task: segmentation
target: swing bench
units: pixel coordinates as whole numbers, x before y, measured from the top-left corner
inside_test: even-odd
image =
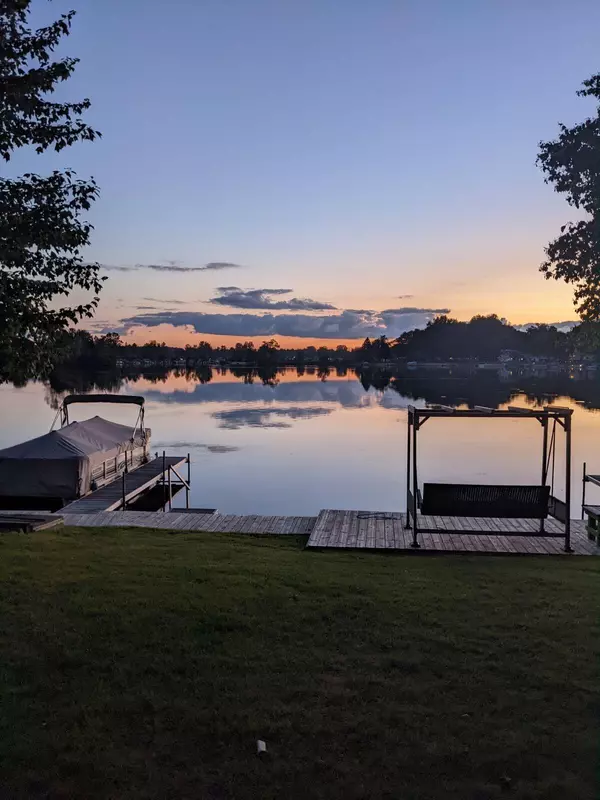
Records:
[[[544,519],[548,516],[548,506],[550,495],[550,487],[537,485],[479,485],[424,483],[423,494],[420,504],[421,514],[431,516],[448,516],[502,518]]]
[[[571,408],[549,407],[539,410],[510,407],[504,411],[477,406],[472,409],[456,409],[445,406],[418,408],[411,406],[408,411],[407,482],[407,505],[406,528],[412,528],[413,536],[411,547],[419,548],[419,533],[459,533],[510,536],[540,536],[565,539],[565,551],[570,552],[570,498]],[[528,418],[538,419],[543,429],[542,466],[541,483],[534,485],[495,485],[424,482],[422,495],[418,487],[417,474],[417,432],[427,420],[433,417],[444,418],[463,418],[468,417],[505,419]],[[422,527],[419,523],[429,517],[492,518],[503,519],[540,520],[537,531],[525,526],[512,530],[483,530]],[[565,503],[553,496],[556,434],[557,424],[565,430],[566,438]],[[549,515],[563,523],[564,532],[550,532],[545,529],[544,522]],[[546,484],[551,463],[552,487]],[[549,444],[548,430],[551,420],[553,425]]]

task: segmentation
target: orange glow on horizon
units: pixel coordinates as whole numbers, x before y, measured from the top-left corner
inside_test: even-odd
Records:
[[[303,349],[312,346],[318,348],[323,346],[334,349],[339,345],[344,345],[351,349],[360,347],[365,338],[349,339],[323,339],[304,337],[275,336],[244,337],[225,335],[198,334],[183,328],[178,328],[168,325],[162,325],[153,328],[137,327],[121,337],[124,342],[130,344],[144,345],[151,341],[165,342],[167,346],[184,348],[188,344],[193,346],[205,341],[215,348],[220,346],[233,347],[238,343],[247,341],[252,342],[257,349],[263,342],[274,338],[282,348]],[[509,320],[510,324],[517,325],[535,322],[557,322],[561,321],[557,316],[546,319],[540,319],[533,316],[523,315],[523,319],[516,321]],[[564,319],[577,320],[577,314],[563,315]],[[462,321],[466,321],[476,314],[485,312],[475,312]],[[451,314],[449,316],[460,319]]]
[[[126,343],[142,345],[154,340],[165,343],[169,346],[178,347],[184,347],[188,344],[195,345],[204,340],[214,347],[224,346],[233,347],[237,342],[252,341],[257,348],[265,341],[274,338],[282,348],[305,348],[310,346],[334,348],[341,344],[351,348],[359,347],[364,339],[322,339],[299,337],[277,336],[245,337],[221,335],[198,334],[183,328],[177,328],[167,325],[162,325],[154,328],[141,327],[135,328],[122,338]]]

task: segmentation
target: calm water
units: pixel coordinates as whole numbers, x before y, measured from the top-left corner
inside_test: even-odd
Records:
[[[115,382],[112,391],[146,396],[146,422],[152,430],[152,450],[192,454],[192,506],[213,506],[226,513],[315,514],[322,508],[393,510],[404,509],[406,406],[434,402],[462,405],[469,403],[502,407],[510,403],[532,407],[552,403],[575,407],[573,445],[574,504],[580,502],[580,479],[583,460],[600,473],[600,380],[576,380],[568,376],[541,379],[488,376],[467,379],[419,377],[357,379],[357,375],[280,373],[268,382],[214,370],[209,383],[201,383],[197,376],[171,374],[160,379],[145,377]],[[538,481],[541,465],[541,427],[535,421],[430,420],[420,435],[420,480],[531,483]],[[0,386],[0,448],[48,432],[62,394],[38,382],[19,388]],[[109,406],[74,406],[72,419],[82,419],[97,413],[119,422],[134,424],[135,407]],[[562,436],[559,432],[556,466],[557,495],[562,498],[563,461]],[[592,489],[588,498],[600,500],[600,493]]]

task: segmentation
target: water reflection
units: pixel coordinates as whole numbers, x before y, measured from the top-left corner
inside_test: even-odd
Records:
[[[141,371],[129,375],[112,372],[89,374],[57,373],[46,386],[46,402],[53,408],[57,408],[64,396],[69,393],[112,392],[142,393],[156,402],[173,403],[243,402],[276,400],[285,403],[306,402],[334,403],[349,408],[358,408],[375,404],[390,408],[404,408],[407,402],[496,407],[513,401],[516,396],[524,396],[529,405],[543,405],[559,395],[568,397],[590,409],[600,409],[600,379],[581,373],[540,374],[536,373],[497,371],[472,374],[433,372],[416,374],[366,369],[355,370],[320,368],[274,369],[215,368],[204,367],[189,371]]]
[[[402,509],[404,501],[406,407],[411,404],[481,405],[494,407],[556,403],[575,406],[573,464],[575,504],[582,461],[600,473],[597,439],[600,435],[600,379],[576,380],[565,374],[549,375],[488,373],[469,375],[452,370],[446,374],[365,370],[335,370],[310,368],[267,371],[211,368],[194,371],[145,371],[132,374],[59,375],[47,384],[32,383],[22,388],[0,387],[0,447],[7,446],[48,431],[61,397],[70,392],[116,392],[145,395],[153,450],[192,454],[192,506],[217,508],[226,513],[313,514],[324,508]],[[527,420],[508,423],[480,420],[447,422],[431,420],[420,439],[421,480],[530,483],[539,477],[540,430]],[[96,412],[132,425],[128,407],[86,407],[79,419]],[[557,482],[562,467],[557,463]]]
[[[237,430],[244,426],[270,428],[290,428],[291,424],[281,418],[293,420],[307,419],[332,413],[333,408],[310,407],[276,407],[272,408],[254,408],[248,409],[242,408],[213,412],[211,416],[219,422],[219,427],[233,430]]]

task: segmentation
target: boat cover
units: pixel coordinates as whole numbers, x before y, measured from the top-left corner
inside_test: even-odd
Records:
[[[74,422],[60,429],[0,451],[0,496],[49,497],[68,499],[78,497],[89,490],[92,471],[106,460],[132,449],[145,446],[146,438],[140,430],[134,435],[133,428],[96,417],[80,422]]]

